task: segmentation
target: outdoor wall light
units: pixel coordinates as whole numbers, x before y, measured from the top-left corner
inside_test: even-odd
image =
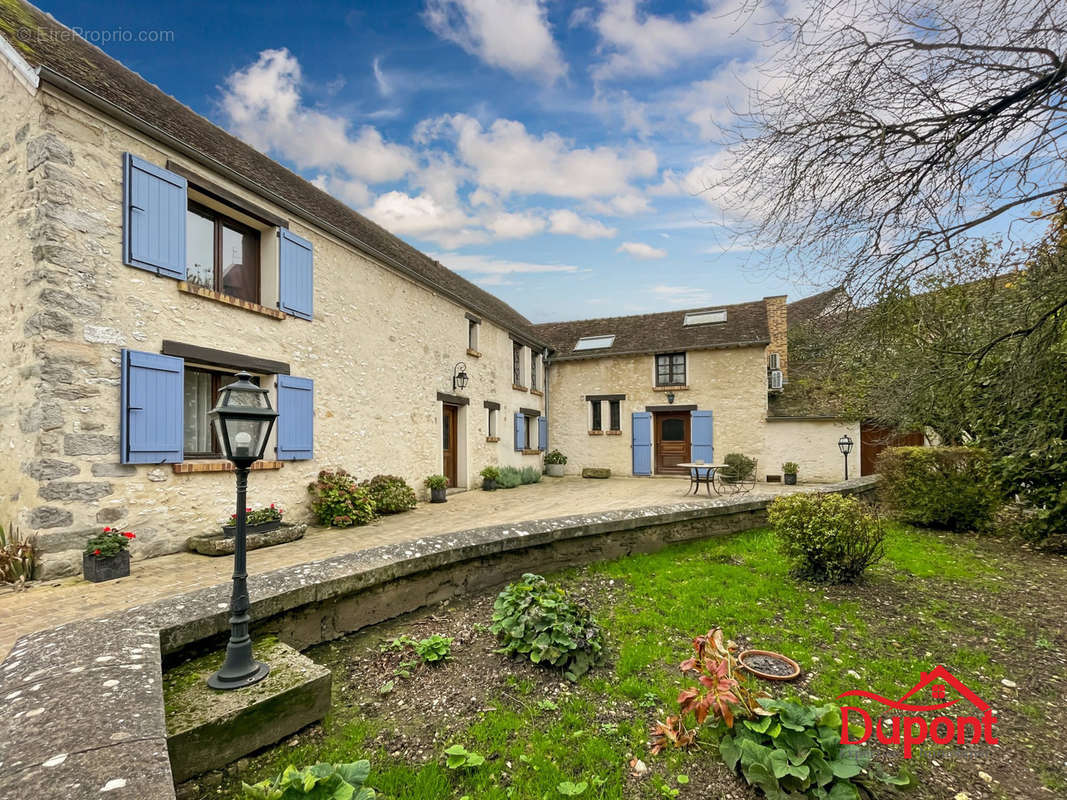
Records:
[[[845,463],[844,466],[844,479],[848,481],[848,454],[852,451],[854,443],[850,436],[846,433],[839,439],[838,444],[840,452],[843,454]]]
[[[453,392],[457,389],[464,389],[468,386],[469,377],[466,371],[466,363],[460,362],[454,366],[452,381]]]
[[[674,392],[667,392],[666,397],[669,404],[673,404],[676,396]]]
[[[237,381],[221,389],[217,406],[209,414],[225,457],[234,464],[236,476],[236,521],[233,582],[230,604],[231,633],[223,666],[207,680],[209,687],[223,690],[236,689],[256,683],[268,675],[270,666],[254,660],[249,630],[250,622],[246,559],[246,509],[247,479],[251,465],[262,458],[268,440],[278,414],[271,406],[267,390],[253,384],[248,373],[237,373]]]

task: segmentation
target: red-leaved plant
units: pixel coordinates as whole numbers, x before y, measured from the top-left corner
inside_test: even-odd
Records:
[[[767,694],[753,691],[748,685],[747,674],[739,668],[735,655],[737,647],[732,641],[724,642],[722,629],[716,628],[693,639],[694,656],[682,662],[678,667],[683,674],[696,680],[696,685],[682,690],[678,696],[679,714],[658,722],[652,727],[651,752],[655,755],[668,746],[686,748],[696,743],[698,728],[705,723],[709,716],[716,722],[720,721],[728,728],[732,728],[736,717],[752,718],[773,715],[761,707],[757,700]],[[697,723],[693,728],[686,727],[686,721],[691,713]]]

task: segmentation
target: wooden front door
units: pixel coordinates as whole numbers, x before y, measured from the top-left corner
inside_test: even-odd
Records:
[[[860,474],[863,476],[875,474],[877,458],[886,447],[899,446],[920,446],[924,444],[924,436],[921,430],[902,434],[890,429],[865,422],[861,424],[860,449]],[[850,475],[854,476],[854,455],[850,455]]]
[[[453,487],[457,485],[457,407],[445,404],[442,408],[443,471],[448,481],[448,486]]]
[[[676,467],[680,463],[684,463],[690,461],[690,415],[686,413],[655,413],[654,421],[655,474],[687,474],[687,469]]]

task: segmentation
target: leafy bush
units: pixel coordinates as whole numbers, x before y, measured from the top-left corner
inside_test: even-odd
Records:
[[[782,552],[792,561],[792,573],[797,576],[830,583],[848,583],[856,581],[868,567],[880,560],[884,554],[885,525],[855,499],[837,494],[798,494],[777,498],[768,510],[768,517],[779,539]]]
[[[376,514],[391,514],[403,512],[414,508],[417,502],[415,491],[400,477],[389,475],[377,475],[359,485],[369,490],[375,506]]]
[[[485,757],[475,752],[469,751],[461,745],[456,744],[451,746],[444,751],[446,758],[446,768],[453,770],[464,768],[475,768],[485,764]]]
[[[527,466],[522,469],[521,474],[521,480],[522,484],[531,484],[539,482],[542,477],[541,471],[531,466]]]
[[[376,795],[373,790],[363,785],[369,775],[370,766],[368,761],[363,760],[347,764],[334,764],[318,763],[313,766],[299,769],[291,765],[286,768],[283,773],[272,780],[266,780],[254,785],[242,783],[244,795],[247,800],[297,800],[310,797],[314,800],[373,800]]]
[[[562,588],[549,585],[543,577],[527,573],[518,581],[507,586],[496,598],[490,630],[503,641],[502,653],[527,656],[534,664],[547,664],[564,670],[567,678],[575,680],[601,661],[603,648],[602,632],[587,608],[569,599]]]
[[[431,664],[447,660],[450,656],[453,639],[439,634],[434,634],[426,638],[419,640],[405,634],[389,640],[381,646],[381,651],[411,649],[425,663]]]
[[[254,510],[250,507],[246,508],[246,525],[257,525],[275,521],[281,522],[285,512],[272,503],[269,507],[265,507]],[[224,523],[224,526],[236,526],[237,518],[236,512],[230,516],[228,521]]]
[[[750,478],[754,472],[757,461],[740,453],[729,453],[724,460],[725,468],[719,470],[718,473],[724,481],[732,482],[741,481]]]
[[[88,539],[84,552],[89,555],[99,558],[108,558],[128,549],[130,541],[137,537],[132,532],[126,531],[121,532],[106,526],[101,533]]]
[[[374,502],[370,490],[357,485],[355,479],[343,469],[320,471],[317,480],[308,486],[308,490],[311,495],[311,510],[318,523],[337,527],[348,527],[366,524],[373,520],[375,513]]]
[[[782,468],[783,474],[797,474],[799,471],[799,465],[795,462],[786,462],[782,464]]]
[[[900,520],[920,525],[958,530],[975,530],[988,526],[1002,500],[991,475],[989,453],[976,447],[887,447],[878,457],[877,470],[881,475],[879,495],[889,512]]]
[[[33,578],[38,550],[35,536],[22,537],[17,528],[13,528],[8,535],[0,525],[0,583],[13,583],[22,584]]]
[[[557,449],[555,449],[544,456],[544,464],[558,464],[565,465],[567,462],[567,457]]]
[[[484,480],[495,481],[499,478],[500,470],[495,466],[486,466],[480,471],[480,475]]]
[[[506,489],[510,489],[519,486],[522,482],[522,473],[519,469],[509,466],[504,466],[499,469],[499,474],[496,479],[496,483],[499,488]]]
[[[430,489],[443,489],[447,488],[448,480],[446,476],[438,474],[427,477],[424,482],[425,486]]]

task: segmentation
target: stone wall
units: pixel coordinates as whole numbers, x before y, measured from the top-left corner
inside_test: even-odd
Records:
[[[17,240],[4,260],[11,307],[25,318],[16,328],[4,328],[21,360],[3,379],[17,385],[0,417],[11,458],[4,474],[5,512],[17,515],[24,530],[38,532],[46,577],[76,572],[86,536],[107,523],[135,531],[134,559],[180,550],[186,538],[232,513],[235,479],[227,472],[177,473],[169,466],[119,464],[119,372],[122,347],[159,353],[164,339],[290,363],[292,374],[315,380],[315,459],[252,473],[250,504],[279,503],[295,522],[306,517],[306,485],[323,467],[344,467],[361,479],[380,473],[400,474],[422,493],[424,476],[442,471],[440,392],[451,394],[453,364],[468,362],[470,405],[460,411],[459,485],[477,483],[477,471],[488,462],[540,466],[540,456],[515,453],[510,418],[520,407],[541,408],[540,396],[512,388],[512,346],[507,331],[483,318],[477,356],[467,355],[466,308],[372,261],[344,243],[159,144],[100,115],[50,87],[42,86],[32,103],[6,90],[0,143],[6,144],[4,186],[29,187],[25,199],[4,191],[3,214],[31,220],[3,230]],[[314,320],[278,319],[178,290],[179,282],[122,265],[122,155],[126,151],[163,167],[172,159],[242,199],[290,221],[290,230],[312,241],[315,248]],[[487,442],[487,413],[482,400],[499,402],[498,442]]]
[[[552,363],[550,367],[549,417],[551,421],[549,449],[559,448],[568,458],[566,473],[579,475],[583,467],[609,467],[615,474],[632,475],[632,454],[631,413],[652,406],[668,406],[667,391],[654,387],[654,355],[629,357],[605,357]],[[767,401],[765,347],[754,347],[691,351],[687,353],[687,388],[673,387],[676,406],[694,405],[713,412],[714,459],[720,460],[730,452],[741,452],[762,459]],[[621,433],[590,434],[590,408],[586,395],[624,394],[626,398],[621,403]],[[602,408],[604,429],[609,427],[608,405],[605,401]]]
[[[860,473],[860,425],[856,423],[834,420],[806,419],[778,419],[772,418],[767,421],[765,452],[768,458],[764,469],[761,465],[760,477],[769,474],[781,474],[781,464],[787,461],[797,462],[800,469],[798,482],[835,482],[843,479],[844,459],[838,448],[837,442],[841,436],[847,433],[855,444],[849,459],[849,477],[858,477]]]
[[[779,354],[779,367],[783,374],[783,380],[788,380],[788,337],[787,332],[788,326],[787,295],[764,297],[767,314],[768,328],[771,341],[767,351]]]

